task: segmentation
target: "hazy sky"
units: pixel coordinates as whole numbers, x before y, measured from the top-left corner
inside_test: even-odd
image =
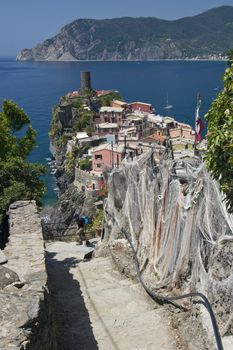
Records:
[[[165,19],[174,19],[197,14],[214,7],[225,5],[233,5],[233,0],[0,0],[0,56],[14,55],[23,48],[30,48],[36,44],[56,34],[62,26],[78,18],[109,18],[125,16],[150,16]]]

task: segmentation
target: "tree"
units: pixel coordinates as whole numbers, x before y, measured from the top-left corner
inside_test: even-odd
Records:
[[[233,212],[233,50],[228,53],[229,61],[229,66],[226,70],[223,78],[224,84],[224,90],[219,94],[206,115],[206,118],[208,122],[207,145],[207,151],[205,159],[207,166],[211,173],[213,178],[218,180],[220,184],[220,188],[224,194],[226,202],[229,212]]]
[[[29,163],[26,159],[36,145],[36,133],[30,124],[30,120],[26,113],[12,101],[4,100],[2,104],[2,112],[0,112],[0,196],[0,216],[5,212],[13,201],[20,200],[30,200],[34,199],[39,203],[45,190],[44,182],[39,178],[44,174],[45,170],[44,165]]]

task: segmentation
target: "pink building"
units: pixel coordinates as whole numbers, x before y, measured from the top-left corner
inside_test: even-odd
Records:
[[[124,157],[124,145],[121,145],[105,143],[98,146],[92,149],[92,172],[95,173],[101,173],[105,168],[109,168],[118,167],[121,163]]]
[[[99,112],[100,116],[100,123],[116,123],[120,125],[122,120],[124,109],[125,108],[119,107],[111,107],[105,106],[107,107],[101,107]]]

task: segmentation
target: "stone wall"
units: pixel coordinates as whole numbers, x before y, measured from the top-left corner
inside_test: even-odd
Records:
[[[41,222],[35,201],[19,201],[11,205],[9,209],[9,240],[3,252],[8,261],[0,266],[0,334],[1,342],[0,349],[32,349],[36,350],[49,349],[53,350],[57,349],[55,330],[55,323],[52,314],[52,308],[49,294],[47,286],[47,275],[45,263],[45,257],[44,244],[42,234]]]

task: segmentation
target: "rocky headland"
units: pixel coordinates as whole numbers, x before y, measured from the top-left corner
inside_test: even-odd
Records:
[[[37,45],[31,49],[24,49],[17,55],[17,60],[24,61],[61,61],[104,60],[144,60],[167,59],[191,59],[195,58],[214,59],[220,59],[225,56],[226,51],[231,48],[233,37],[233,7],[229,6],[223,6],[205,12],[196,16],[184,18],[178,20],[170,21],[151,17],[147,18],[133,18],[127,17],[101,20],[87,19],[79,19],[63,27],[57,35]]]
[[[99,211],[95,205],[95,202],[102,199],[102,195],[96,193],[96,191],[87,190],[86,185],[87,179],[92,176],[89,172],[81,169],[80,164],[83,160],[83,155],[86,154],[88,147],[80,145],[74,140],[78,131],[85,131],[91,134],[93,130],[93,121],[98,114],[93,110],[87,110],[88,106],[94,105],[95,107],[110,101],[119,96],[119,92],[111,92],[103,98],[97,97],[94,91],[86,91],[86,93],[82,94],[75,98],[68,95],[61,97],[59,103],[54,108],[52,114],[52,120],[49,134],[50,136],[50,150],[54,160],[56,169],[55,175],[59,189],[59,197],[57,203],[53,208],[45,209],[42,213],[42,219],[44,234],[51,239],[53,237],[59,238],[64,240],[77,239],[77,223],[76,214],[85,215],[94,220]],[[95,228],[90,227],[89,237],[94,235]],[[90,163],[88,159],[84,165],[89,167]],[[95,144],[102,141],[102,139],[93,142]]]

